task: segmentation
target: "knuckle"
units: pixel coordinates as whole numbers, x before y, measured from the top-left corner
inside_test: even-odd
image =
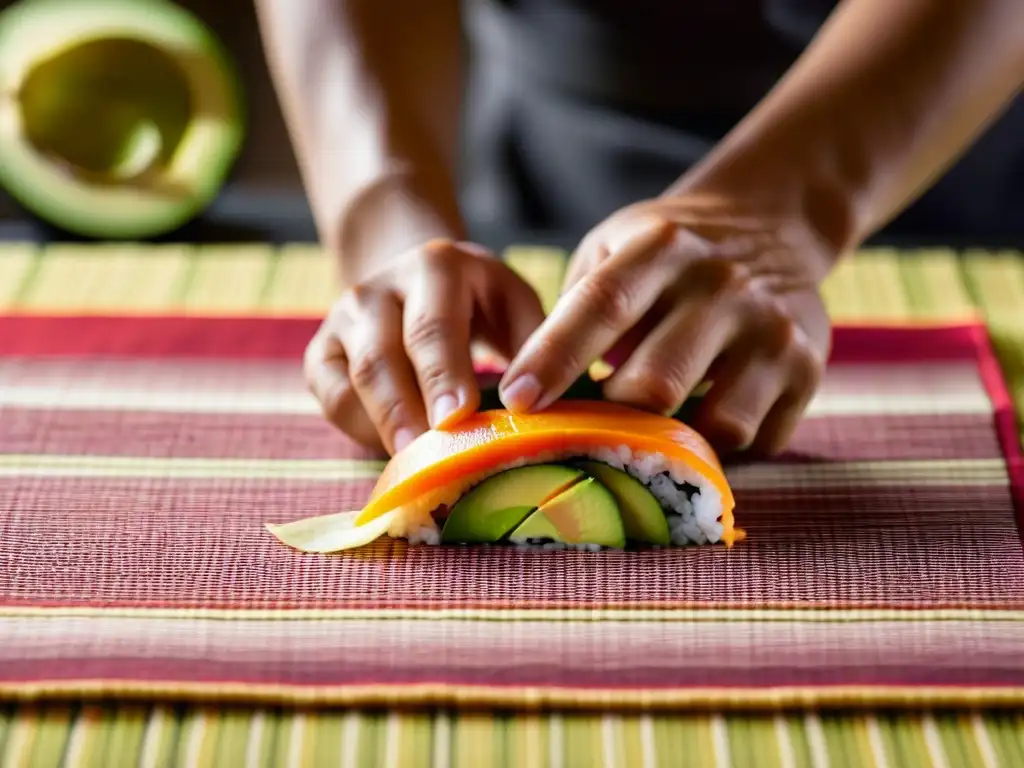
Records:
[[[440,345],[450,335],[454,321],[450,318],[436,314],[422,314],[414,317],[408,323],[404,333],[404,341],[409,351]]]
[[[319,394],[319,399],[323,413],[332,422],[337,423],[341,421],[353,406],[355,398],[353,388],[345,381],[337,381],[330,387]]]
[[[810,344],[799,335],[790,348],[790,362],[791,376],[796,388],[805,392],[809,392],[816,389],[821,380],[823,372],[822,363],[812,349]]]
[[[631,377],[633,384],[631,388],[638,392],[640,400],[649,408],[660,413],[664,413],[675,410],[685,398],[686,391],[687,372],[683,366],[649,361],[639,366]]]
[[[439,392],[445,388],[450,379],[450,373],[448,369],[440,364],[432,361],[423,364],[417,368],[418,377],[421,383],[422,388],[428,392]]]
[[[707,259],[704,263],[707,274],[706,278],[711,285],[712,292],[720,296],[736,297],[744,299],[752,298],[754,291],[751,269],[745,264],[739,261],[731,259]]]
[[[438,392],[447,386],[453,378],[453,367],[445,356],[432,351],[425,353],[421,347],[418,351],[410,351],[410,357],[415,369],[415,374],[422,390],[427,393],[433,393]]]
[[[377,290],[371,285],[367,283],[357,283],[346,292],[343,300],[346,305],[354,307],[362,307],[369,306],[375,302],[377,297]]]
[[[303,356],[303,369],[307,380],[312,379],[312,370],[323,361],[324,353],[324,335],[322,329],[306,345]]]
[[[318,370],[333,357],[345,357],[340,345],[333,336],[326,321],[307,344],[303,352],[302,371],[311,389]]]
[[[360,389],[371,389],[379,382],[386,377],[389,363],[387,350],[379,346],[368,346],[349,363],[349,374],[353,384]]]
[[[645,393],[645,399],[651,408],[659,413],[666,413],[677,408],[682,398],[678,396],[680,390],[664,376],[658,376],[647,379],[644,389]]]
[[[710,415],[710,430],[715,440],[724,450],[735,450],[743,448],[751,444],[756,436],[756,427],[746,415],[731,410],[719,409]]]
[[[330,320],[335,323],[346,322],[371,308],[377,303],[379,296],[377,289],[372,285],[365,283],[359,283],[348,288],[338,299],[331,311]]]
[[[461,256],[461,252],[453,240],[446,238],[435,238],[424,244],[421,250],[421,258],[424,265],[432,269],[447,269],[451,264],[452,260]]]
[[[798,344],[799,328],[793,317],[776,303],[772,303],[767,308],[760,322],[768,353],[775,358],[788,356]]]
[[[381,431],[388,434],[394,434],[404,423],[405,410],[403,402],[396,396],[388,396],[379,402],[377,409],[378,417],[377,415],[378,426]]]
[[[746,319],[749,336],[760,356],[777,361],[787,361],[797,351],[805,346],[805,336],[798,321],[779,298],[756,291],[749,306]]]
[[[577,288],[581,301],[589,313],[596,318],[600,318],[610,326],[619,327],[631,322],[634,298],[628,286],[613,271],[600,271],[578,283]]]

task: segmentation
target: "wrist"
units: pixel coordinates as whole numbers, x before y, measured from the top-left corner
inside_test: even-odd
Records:
[[[782,80],[700,165],[680,181],[678,190],[703,189],[782,209],[805,223],[839,254],[855,248],[909,206],[1007,106],[1021,85],[1021,33],[1024,8],[1018,0],[993,0],[952,4],[921,1],[892,4],[881,0],[848,0],[837,7],[815,39]]]
[[[379,175],[349,196],[320,228],[325,245],[338,261],[339,275],[343,286],[349,286],[385,267],[407,250],[435,238],[464,239],[464,230],[454,196],[444,194],[443,186],[429,183],[422,177],[404,168],[395,168]]]
[[[858,247],[862,239],[862,180],[846,174],[852,169],[837,169],[836,164],[828,160],[828,153],[792,145],[800,143],[765,136],[733,136],[667,190],[666,195],[694,194],[725,201],[746,214],[801,227],[811,233],[820,243],[822,252],[828,254],[825,270],[831,269],[842,254]]]

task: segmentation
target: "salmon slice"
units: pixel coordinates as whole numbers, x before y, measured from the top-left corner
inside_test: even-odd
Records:
[[[745,535],[733,525],[734,498],[717,455],[701,435],[679,420],[607,402],[578,400],[560,402],[539,413],[515,414],[506,410],[488,410],[473,415],[452,429],[427,431],[391,459],[382,473],[362,510],[309,518],[267,528],[283,542],[303,551],[332,551],[362,546],[384,534],[402,537],[410,521],[427,521],[440,506],[453,504],[467,489],[503,469],[520,464],[553,462],[583,452],[625,448],[636,456],[653,455],[671,464],[688,477],[699,480],[698,487],[710,488],[720,500],[721,539],[728,547]]]

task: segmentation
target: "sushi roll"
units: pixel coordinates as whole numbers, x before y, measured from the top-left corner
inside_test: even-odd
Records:
[[[362,510],[323,515],[265,527],[282,543],[305,552],[327,553],[362,547],[385,535],[406,540],[413,545],[493,545],[592,550],[717,544],[732,545],[745,536],[733,521],[734,498],[715,452],[699,434],[679,420],[601,401],[569,400],[534,414],[516,414],[499,408],[478,412],[453,429],[426,431],[389,461]]]

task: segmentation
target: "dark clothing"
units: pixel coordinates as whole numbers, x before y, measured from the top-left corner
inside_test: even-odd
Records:
[[[473,233],[499,228],[506,232],[556,231],[576,239],[621,206],[659,194],[726,134],[760,100],[800,55],[836,3],[826,0],[467,0],[467,19],[474,69],[469,89],[464,144],[462,200]],[[888,228],[887,232],[925,238],[1024,236],[1024,99],[1018,99],[1011,109],[938,184]]]

